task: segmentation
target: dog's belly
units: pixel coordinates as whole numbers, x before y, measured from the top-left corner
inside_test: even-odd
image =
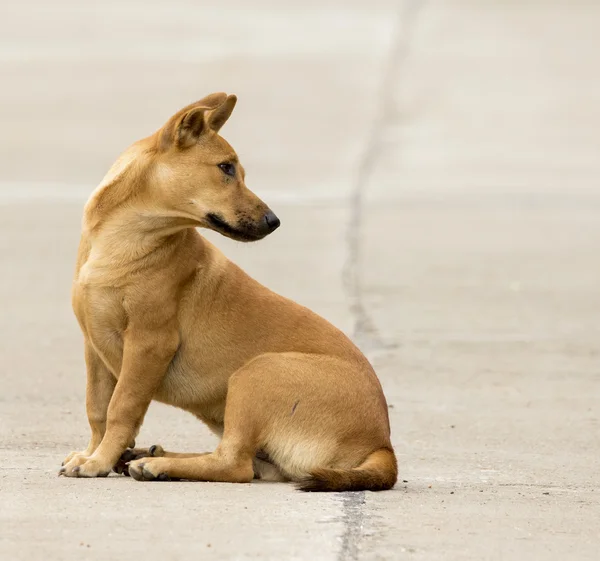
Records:
[[[227,377],[219,373],[207,371],[202,365],[194,361],[180,349],[173,359],[159,387],[154,396],[155,400],[183,409],[197,416],[215,430],[223,424],[224,411],[227,392]]]

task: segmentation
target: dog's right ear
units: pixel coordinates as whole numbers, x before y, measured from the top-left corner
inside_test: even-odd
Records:
[[[207,119],[208,113],[223,105],[227,98],[227,94],[223,93],[214,93],[184,108],[171,117],[161,130],[159,136],[159,145],[161,150],[166,150],[173,146],[183,149],[188,148],[196,144],[200,138],[210,127]]]

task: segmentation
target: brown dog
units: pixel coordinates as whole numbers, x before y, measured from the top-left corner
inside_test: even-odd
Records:
[[[255,477],[299,483],[299,489],[315,491],[379,490],[392,488],[397,478],[397,463],[391,444],[386,401],[379,382],[369,362],[344,334],[313,312],[268,290],[243,272],[197,232],[196,227],[209,228],[238,241],[261,240],[280,225],[277,216],[244,185],[244,171],[233,149],[218,133],[235,106],[236,96],[215,93],[179,111],[155,134],[134,144],[118,159],[86,205],[73,289],[73,307],[84,335],[87,372],[87,412],[92,434],[87,450],[67,456],[60,473],[72,477],[106,476],[116,464],[131,460],[127,470],[136,480],[175,479],[247,483]],[[130,451],[152,398],[191,412],[222,438],[215,452],[202,454],[165,453],[160,447]]]

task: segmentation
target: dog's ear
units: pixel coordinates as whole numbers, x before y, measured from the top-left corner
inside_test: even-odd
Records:
[[[202,134],[212,127],[209,123],[208,116],[214,114],[218,117],[221,107],[228,105],[229,97],[224,93],[213,93],[198,101],[185,107],[170,118],[161,130],[159,136],[159,145],[162,150],[166,150],[173,145],[184,149],[192,146],[197,143]],[[231,112],[233,105],[227,114],[221,125],[223,124]]]
[[[237,102],[237,97],[234,95],[229,95],[221,105],[207,114],[207,121],[208,125],[213,131],[218,132],[229,118]]]
[[[192,109],[183,115],[177,124],[175,135],[175,142],[178,147],[184,149],[196,145],[201,135],[207,130],[205,115],[208,109],[205,107],[200,106]]]

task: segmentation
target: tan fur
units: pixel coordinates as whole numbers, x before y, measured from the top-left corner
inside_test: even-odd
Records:
[[[73,291],[73,307],[84,335],[87,372],[87,412],[93,435],[87,449],[67,456],[60,473],[68,476],[91,477],[107,475],[114,466],[138,479],[181,479],[240,482],[256,477],[296,481],[303,490],[389,489],[396,483],[397,467],[391,444],[386,400],[372,366],[346,336],[318,315],[255,282],[198,233],[196,227],[207,227],[244,242],[260,239],[279,225],[269,208],[244,185],[244,172],[232,147],[217,133],[234,109],[236,96],[215,93],[179,111],[155,134],[134,144],[120,157],[85,206]],[[153,447],[150,451],[130,450],[152,399],[188,410],[223,438],[214,453],[174,455]]]

